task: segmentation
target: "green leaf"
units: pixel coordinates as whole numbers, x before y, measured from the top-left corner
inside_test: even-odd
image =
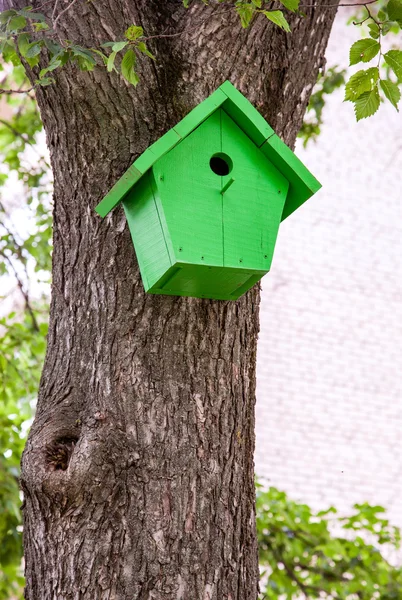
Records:
[[[41,42],[34,42],[30,43],[26,50],[25,57],[30,58],[36,57],[36,56],[40,54],[41,48]]]
[[[384,56],[385,61],[392,69],[399,80],[402,80],[402,50],[389,50]]]
[[[0,23],[2,24],[6,24],[10,18],[18,14],[17,13],[15,10],[11,9],[9,10],[7,10],[0,13]]]
[[[401,97],[401,92],[397,84],[389,80],[381,80],[380,83],[382,89],[386,97],[397,110],[399,111],[398,107],[398,103]]]
[[[26,26],[27,22],[25,18],[22,16],[13,16],[9,21],[7,27],[8,30],[12,32],[16,32],[22,29]]]
[[[357,121],[367,117],[371,116],[376,113],[380,105],[380,98],[378,89],[377,87],[369,92],[365,92],[355,100],[355,112]]]
[[[37,55],[33,58],[25,57],[26,62],[31,66],[29,67],[34,67],[38,65],[39,63],[40,57],[41,56]]]
[[[145,43],[143,42],[138,42],[137,47],[140,52],[144,54],[150,58],[154,60],[156,60],[155,56],[149,51]]]
[[[376,84],[379,78],[379,71],[378,67],[373,67],[366,70],[361,70],[351,76],[345,87],[345,101],[355,101],[359,96],[365,92],[368,92],[372,90]]]
[[[18,11],[18,14],[24,16],[24,17],[33,21],[37,21],[44,22],[46,19],[45,15],[41,13],[35,12],[26,8]]]
[[[55,78],[43,77],[35,81],[36,84],[41,86],[44,87],[48,86],[55,83]]]
[[[3,56],[4,61],[11,62],[14,66],[18,66],[21,64],[15,48],[14,41],[9,39],[0,44],[0,52]]]
[[[294,12],[298,9],[300,1],[301,0],[280,0],[281,2],[285,7],[286,8],[291,11]]]
[[[241,24],[243,28],[247,28],[250,24],[253,17],[255,13],[255,7],[250,3],[245,3],[241,2],[236,5],[236,11],[240,18]]]
[[[97,49],[93,48],[91,48],[91,51],[95,53],[101,57],[103,62],[106,67],[108,62],[108,57],[103,53]]]
[[[70,58],[70,52],[66,50],[59,54],[54,56],[52,60],[57,58],[57,59],[61,61],[61,66],[63,66],[67,63]]]
[[[135,87],[139,83],[139,78],[137,74],[134,69],[136,62],[136,57],[133,49],[129,49],[125,54],[122,60],[121,67],[121,72],[124,78]]]
[[[44,41],[46,46],[49,51],[52,58],[61,54],[64,52],[64,48],[58,43],[46,38]]]
[[[369,35],[374,39],[378,39],[380,35],[380,31],[379,26],[375,23],[370,23],[368,26],[369,31]]]
[[[20,53],[24,58],[26,55],[26,53],[30,44],[29,38],[29,34],[27,33],[22,33],[18,38],[18,48]]]
[[[62,66],[62,61],[59,59],[53,59],[46,68],[42,69],[39,74],[39,79],[40,77],[41,81],[45,74],[54,70],[61,66]]]
[[[117,53],[127,46],[128,42],[129,41],[121,41],[119,42],[115,42],[112,47],[112,51],[116,53]]]
[[[125,32],[125,36],[127,40],[132,41],[134,41],[143,36],[144,32],[142,27],[134,25],[131,25]]]
[[[367,37],[366,39],[362,39],[354,43],[350,49],[350,65],[356,64],[360,62],[368,62],[377,55],[380,50],[380,44],[376,41]]]
[[[107,63],[107,71],[110,72],[115,69],[114,64],[114,63],[116,56],[116,52],[112,52],[109,57]]]
[[[92,62],[94,61],[88,59],[81,56],[77,56],[74,60],[75,60],[78,66],[81,71],[93,71],[96,61]]]
[[[32,26],[36,32],[49,30],[50,28],[48,24],[44,22],[34,22],[33,21]]]
[[[402,24],[402,0],[389,0],[388,4],[386,9],[390,20],[395,21],[400,25]]]
[[[287,32],[291,32],[290,27],[282,12],[283,11],[278,10],[276,11],[263,11],[263,14],[271,21],[277,25],[282,29]]]
[[[96,64],[96,61],[92,53],[92,52],[87,49],[77,45],[72,45],[71,48],[74,57],[79,57],[83,59],[83,64],[87,63],[93,66]]]

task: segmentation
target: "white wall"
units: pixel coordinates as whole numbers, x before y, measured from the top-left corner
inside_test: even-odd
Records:
[[[269,483],[316,507],[334,504],[344,511],[354,503],[366,500],[386,506],[395,524],[402,524],[402,119],[392,106],[383,105],[375,117],[356,123],[351,103],[343,103],[343,90],[331,97],[325,110],[325,125],[319,140],[304,151],[299,147],[296,152],[322,183],[324,188],[281,225],[271,272],[262,281],[263,291],[258,363],[256,473],[269,478]],[[329,65],[348,65],[348,49],[359,32],[345,26],[345,15],[341,14],[334,29],[327,55]]]

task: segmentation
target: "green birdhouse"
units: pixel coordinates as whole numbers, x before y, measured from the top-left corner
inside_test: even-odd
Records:
[[[320,184],[281,140],[254,107],[230,82],[226,82],[138,158],[95,209],[104,218],[119,202],[123,204],[138,260],[145,289],[149,293],[227,300],[236,300],[257,282],[270,270],[275,244],[280,223],[319,189]]]

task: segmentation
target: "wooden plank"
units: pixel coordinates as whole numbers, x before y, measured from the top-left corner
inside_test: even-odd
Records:
[[[261,151],[226,113],[222,109],[222,151],[233,161],[233,169],[227,176],[222,178],[224,182],[233,178],[234,182],[225,192],[223,196],[224,262],[225,267],[240,268],[268,271],[270,268],[282,213],[288,188],[288,181],[264,155]]]
[[[214,112],[221,106],[221,104],[227,100],[227,97],[219,87],[217,90],[200,104],[194,108],[191,112],[178,123],[174,128],[177,134],[183,138],[188,135]]]
[[[165,134],[145,151],[134,163],[134,165],[140,172],[145,173],[156,161],[173,148],[176,144],[180,142],[182,138],[172,129]]]
[[[227,95],[228,99],[222,106],[225,111],[257,146],[261,146],[267,138],[275,133],[271,127],[257,110],[242,93],[237,90],[229,81],[226,81],[218,88]]]
[[[253,271],[239,268],[237,269],[180,263],[176,263],[169,270],[153,287],[149,289],[149,293],[166,295],[185,296],[218,300],[234,300],[238,298],[254,285],[266,273],[263,271]]]
[[[242,286],[240,286],[233,291],[230,296],[229,300],[236,300],[242,296],[250,289],[259,281],[261,280],[262,276],[261,274],[251,274]]]
[[[211,157],[221,149],[220,123],[220,113],[215,112],[178,145],[156,163],[153,168],[156,185],[158,189],[155,196],[160,204],[157,208],[165,220],[171,250],[172,261],[176,261],[217,266],[223,265],[222,211],[221,178],[212,171],[209,165]]]
[[[148,291],[164,274],[171,267],[171,263],[164,236],[158,212],[152,190],[151,181],[152,174],[148,172],[137,184],[133,190],[125,197],[123,204],[128,224],[134,245],[145,290]]]
[[[142,176],[142,174],[133,164],[115,184],[99,204],[95,207],[95,211],[102,217],[105,217],[125,196]]]
[[[289,181],[289,190],[283,212],[282,217],[282,221],[286,218],[304,203],[308,199],[322,187],[318,181],[285,143],[276,135],[269,138],[260,148],[265,155]]]

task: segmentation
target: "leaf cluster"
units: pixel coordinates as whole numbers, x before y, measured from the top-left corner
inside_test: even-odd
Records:
[[[33,11],[30,6],[20,10],[9,9],[0,13],[0,53],[5,61],[17,66],[27,64],[34,69],[40,65],[35,85],[46,86],[54,83],[54,79],[50,74],[70,63],[75,65],[82,71],[93,71],[97,64],[103,65],[109,71],[115,71],[119,73],[132,85],[137,85],[139,77],[136,71],[137,53],[155,59],[146,46],[143,28],[135,25],[130,26],[125,32],[123,41],[106,42],[99,48],[81,46],[69,40],[61,39],[56,28],[56,21],[48,22],[44,14]],[[116,65],[116,56],[125,48],[120,65]],[[110,56],[105,55],[105,50],[111,48]]]
[[[23,579],[21,566],[22,548],[22,526],[20,512],[21,499],[18,484],[20,459],[33,411],[46,344],[47,324],[47,297],[31,299],[31,283],[50,280],[50,252],[51,214],[49,208],[50,182],[48,172],[49,166],[45,158],[38,153],[36,142],[42,131],[42,125],[35,100],[28,95],[7,96],[6,100],[11,117],[0,121],[0,290],[0,300],[5,298],[4,278],[14,283],[13,298],[22,300],[13,312],[0,318],[0,600],[22,598]],[[12,194],[17,185],[21,191],[18,208],[21,218],[13,222],[6,209],[8,196]],[[1,71],[9,84],[15,86],[26,86],[25,72],[21,66],[16,66],[13,70]]]
[[[124,32],[125,40],[114,42],[107,42],[101,45],[105,48],[111,48],[111,53],[106,61],[107,71],[118,71],[115,62],[118,54],[124,50],[120,66],[120,70],[123,77],[130,83],[135,86],[139,83],[139,77],[136,71],[136,67],[137,59],[135,49],[154,60],[156,59],[149,50],[143,40],[144,34],[143,27],[132,25]]]
[[[309,103],[307,108],[306,115],[298,135],[303,141],[304,148],[311,141],[316,141],[321,131],[321,127],[323,123],[323,110],[325,106],[327,96],[331,94],[337,89],[344,85],[346,74],[346,69],[340,69],[337,65],[326,70],[326,73],[320,73],[318,77],[317,82],[310,97]]]
[[[385,557],[386,553],[400,548],[401,532],[384,517],[384,507],[366,504],[356,504],[352,516],[341,517],[333,506],[322,512],[314,512],[308,505],[291,501],[285,493],[271,487],[267,490],[257,483],[257,524],[260,564],[262,571],[262,599],[278,599],[295,600],[301,597],[340,600],[398,600],[402,586],[402,568],[391,565]]]
[[[54,83],[53,72],[69,63],[74,63],[81,71],[92,71],[97,65],[118,73],[130,84],[136,86],[140,80],[137,67],[139,54],[154,59],[147,46],[147,39],[141,26],[133,25],[126,30],[122,40],[107,41],[98,48],[88,48],[60,38],[56,26],[57,18],[52,22],[43,14],[26,7],[20,10],[9,9],[0,13],[0,53],[5,61],[17,65],[27,64],[34,69],[40,65],[35,85],[45,86]],[[378,0],[377,10],[372,3],[362,5],[368,16],[353,24],[367,27],[368,35],[352,45],[350,52],[350,65],[369,62],[378,56],[377,66],[358,72],[349,79],[344,99],[353,102],[357,121],[372,115],[378,110],[382,99],[389,101],[397,110],[401,94],[400,87],[402,72],[402,50],[395,48],[383,53],[382,41],[387,34],[399,33],[402,25],[402,0]],[[242,28],[248,28],[256,16],[262,15],[288,34],[291,30],[285,11],[296,13],[302,17],[306,15],[300,10],[300,0],[280,0],[279,8],[260,0],[216,0],[217,4],[224,4],[237,12]],[[316,112],[315,118],[305,126],[302,135],[312,138],[317,135],[320,129],[322,110],[319,106],[329,91],[321,95],[317,94],[308,109]],[[192,0],[182,0],[184,6],[188,8]],[[198,0],[206,6],[209,0]],[[332,90],[339,86],[333,85]],[[109,49],[111,54],[105,54]]]
[[[266,2],[263,0],[234,0],[233,3],[235,10],[239,17],[243,28],[248,28],[256,15],[262,14],[269,20],[282,29],[287,32],[291,31],[290,26],[285,16],[283,9],[286,9],[291,12],[298,12],[300,0],[280,0],[280,4],[283,8],[277,9],[265,7]],[[190,1],[188,0],[183,0],[184,5],[188,8]],[[204,4],[208,4],[208,0],[201,0]],[[218,0],[218,3],[224,2],[226,0]]]
[[[350,49],[350,66],[362,63],[368,63],[375,59],[377,64],[366,69],[362,69],[351,76],[345,87],[345,100],[353,103],[357,121],[366,118],[376,113],[380,106],[381,100],[387,99],[398,111],[398,106],[401,96],[400,86],[402,81],[402,50],[393,47],[385,53],[383,49],[385,36],[400,33],[402,25],[402,0],[390,0],[374,13],[366,5],[367,16],[359,22],[354,24],[361,25],[366,24],[368,31],[368,37],[356,41]]]
[[[43,311],[36,311],[36,321],[39,325],[38,330],[33,326],[31,315],[25,313],[19,317],[14,313],[0,319],[0,344],[1,348],[0,359],[0,600],[9,600],[9,598],[22,598],[23,575],[21,566],[22,552],[22,526],[20,510],[21,500],[19,489],[20,461],[32,415],[45,349],[45,338],[47,331],[47,325],[44,319]]]

